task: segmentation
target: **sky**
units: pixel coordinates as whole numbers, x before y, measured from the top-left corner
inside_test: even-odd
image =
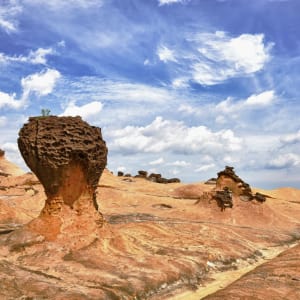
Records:
[[[50,109],[53,115],[80,116],[91,125],[101,127],[103,136],[108,146],[108,168],[115,173],[119,171],[134,174],[139,170],[162,173],[167,178],[178,177],[184,182],[199,182],[213,177],[227,165],[234,166],[237,174],[252,186],[268,189],[285,186],[300,188],[300,33],[300,0],[68,0],[0,0],[0,146],[6,153],[7,158],[26,169],[17,146],[18,132],[30,116],[41,115],[41,109]]]

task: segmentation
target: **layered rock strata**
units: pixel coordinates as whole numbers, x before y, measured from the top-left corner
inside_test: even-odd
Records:
[[[35,117],[29,118],[29,122],[23,126],[19,133],[18,145],[21,153],[27,165],[38,178],[43,185],[47,198],[43,209],[38,219],[32,221],[28,226],[32,230],[37,231],[47,238],[52,239],[64,232],[74,232],[74,228],[71,230],[67,230],[76,225],[83,228],[83,232],[94,231],[96,226],[101,227],[103,220],[96,201],[96,190],[99,179],[106,165],[107,159],[107,150],[106,145],[102,138],[101,129],[96,127],[91,126],[79,117],[66,117],[48,116],[46,117]],[[46,224],[50,225],[50,229]]]

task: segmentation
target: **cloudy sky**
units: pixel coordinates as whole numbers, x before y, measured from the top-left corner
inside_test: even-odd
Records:
[[[114,172],[120,170],[134,174],[140,169],[161,173],[167,177],[179,177],[185,182],[197,182],[213,177],[226,165],[234,166],[237,172],[244,180],[257,187],[270,188],[281,186],[292,186],[300,188],[300,60],[300,1],[295,0],[70,0],[0,0],[0,147],[6,151],[7,157],[24,167],[16,145],[19,129],[29,116],[40,115],[43,108],[50,109],[53,115],[80,115],[91,124],[101,127],[109,149],[108,168]]]

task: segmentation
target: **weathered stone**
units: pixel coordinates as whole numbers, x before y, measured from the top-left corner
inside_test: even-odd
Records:
[[[228,187],[226,187],[221,191],[216,191],[214,198],[217,202],[218,206],[220,207],[222,211],[225,210],[226,207],[230,207],[231,209],[233,207],[232,194]]]
[[[23,126],[19,133],[18,145],[21,153],[27,165],[38,178],[44,187],[47,198],[45,205],[39,218],[34,222],[35,226],[43,226],[46,217],[59,217],[57,224],[57,232],[59,232],[66,214],[68,214],[68,220],[71,220],[72,211],[78,216],[86,214],[91,222],[94,221],[100,226],[103,222],[102,216],[98,211],[98,206],[96,200],[96,190],[99,179],[106,165],[107,159],[107,149],[105,143],[102,138],[101,129],[96,127],[91,126],[79,117],[65,117],[49,116],[47,117],[35,117],[29,118],[29,122]],[[55,232],[55,226],[53,221],[53,229]],[[78,217],[74,216],[74,220]]]
[[[178,178],[171,178],[166,180],[168,181],[166,182],[171,183],[180,183],[180,179]]]
[[[205,184],[212,185],[216,185],[217,179],[218,178],[211,178],[205,182]]]
[[[147,177],[147,173],[148,175],[147,171],[141,170],[137,172],[139,173],[138,174],[144,177]]]
[[[226,166],[224,170],[218,173],[218,177],[216,182],[216,186],[217,190],[222,190],[226,187],[227,187],[231,190],[234,195],[239,196],[244,196],[248,198],[248,199],[252,199],[252,192],[250,186],[245,182],[238,176],[235,174],[234,169],[233,167]]]

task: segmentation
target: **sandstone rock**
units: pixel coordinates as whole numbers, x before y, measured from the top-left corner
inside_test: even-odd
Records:
[[[138,173],[140,176],[147,177],[148,172],[143,170],[139,170],[141,171],[138,171]]]
[[[266,196],[258,192],[254,195],[254,199],[257,201],[261,202],[265,202],[266,200]]]
[[[101,175],[106,165],[107,159],[107,149],[102,137],[100,128],[91,126],[78,117],[64,117],[51,116],[47,117],[35,117],[29,118],[29,122],[23,126],[19,133],[18,145],[21,153],[28,166],[38,178],[44,187],[47,198],[45,205],[39,217],[26,225],[26,229],[33,231],[49,240],[54,239],[59,235],[68,234],[69,228],[73,226],[79,226],[84,228],[82,233],[86,235],[90,231],[95,233],[103,223],[103,218],[98,209],[95,192]]]
[[[205,184],[212,185],[216,185],[217,179],[218,178],[211,178],[205,182]]]
[[[4,150],[0,149],[0,176],[6,177],[11,176],[19,176],[24,174],[25,172],[17,166],[6,159]]]
[[[223,187],[225,188],[221,191],[216,191],[214,198],[217,202],[218,206],[220,207],[222,211],[225,210],[226,207],[230,207],[231,209],[233,207],[232,194],[229,189],[228,187]]]
[[[171,183],[180,183],[181,182],[179,178],[171,178],[166,180],[168,181],[166,182]]]
[[[221,190],[227,187],[231,190],[234,195],[239,196],[245,201],[248,200],[252,200],[253,197],[251,189],[249,185],[245,182],[238,176],[235,174],[234,169],[233,167],[226,166],[224,170],[218,173],[218,177],[217,179],[216,186],[217,190]]]

